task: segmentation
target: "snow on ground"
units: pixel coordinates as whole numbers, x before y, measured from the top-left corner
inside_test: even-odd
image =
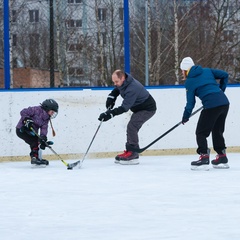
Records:
[[[210,169],[210,171],[190,171],[190,162],[197,159],[198,155],[176,156],[146,156],[140,158],[140,165],[130,166],[125,166],[113,163],[113,159],[85,159],[81,169],[67,170],[64,164],[60,161],[51,161],[47,168],[37,169],[31,169],[29,162],[0,163],[0,235],[2,240],[74,240],[78,239],[89,240],[216,240],[238,240],[240,235],[240,154],[232,153],[228,154],[230,169]],[[72,162],[77,160],[67,161]]]

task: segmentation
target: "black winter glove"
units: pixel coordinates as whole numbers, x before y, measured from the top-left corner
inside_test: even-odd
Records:
[[[98,119],[100,121],[107,121],[113,117],[114,117],[114,116],[111,110],[109,110],[105,112],[100,114],[100,115]]]
[[[114,107],[116,99],[116,97],[109,95],[106,101],[106,108],[108,109],[112,109]]]
[[[31,130],[32,126],[33,128],[34,121],[30,118],[25,118],[23,121],[23,123],[25,127],[26,128],[30,130]]]
[[[123,113],[124,111],[125,113],[125,109],[121,106],[120,107],[112,109],[113,110],[109,110],[101,114],[100,115],[98,119],[100,121],[107,121],[117,115],[119,115]]]
[[[107,100],[106,101],[106,108],[108,109],[112,109],[114,107],[115,103],[116,100],[120,93],[118,89],[119,88],[114,88],[108,96]]]
[[[45,144],[47,141],[47,137],[44,135],[39,136],[41,137],[40,140],[40,144],[47,145]]]
[[[187,118],[182,118],[182,123],[183,125],[190,120]]]
[[[46,150],[44,149],[50,145],[52,145],[55,144],[51,141],[45,141],[47,142],[43,142],[40,144],[40,148],[43,150]]]

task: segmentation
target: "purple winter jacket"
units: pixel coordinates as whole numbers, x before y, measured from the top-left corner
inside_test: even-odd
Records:
[[[33,128],[37,133],[40,128],[40,135],[43,136],[47,136],[48,130],[48,123],[50,119],[50,117],[46,111],[40,106],[35,106],[33,107],[24,108],[20,113],[21,117],[16,127],[16,128],[20,129],[24,124],[23,125],[23,120],[27,117],[31,118],[34,122]]]

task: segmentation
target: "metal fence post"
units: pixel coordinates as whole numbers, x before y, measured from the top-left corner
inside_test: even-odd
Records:
[[[130,49],[129,38],[130,40],[129,31],[129,7],[128,0],[124,0],[124,54],[125,72],[131,73],[130,72]]]
[[[9,0],[4,0],[4,77],[5,89],[10,89],[10,84],[11,80],[10,75],[10,53],[9,51],[10,47],[9,38],[10,40],[9,33]]]

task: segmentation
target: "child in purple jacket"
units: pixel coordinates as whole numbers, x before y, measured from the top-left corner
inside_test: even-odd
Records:
[[[41,103],[40,106],[36,106],[25,108],[20,112],[21,117],[16,127],[16,133],[18,137],[22,139],[30,146],[31,152],[30,151],[31,163],[33,165],[47,165],[50,163],[46,160],[42,159],[39,155],[39,141],[40,143],[40,148],[45,150],[47,140],[48,126],[49,121],[57,116],[59,107],[57,102],[52,99],[47,99]],[[39,136],[40,134],[41,140],[36,136],[31,129],[38,133],[39,128],[40,130]]]

